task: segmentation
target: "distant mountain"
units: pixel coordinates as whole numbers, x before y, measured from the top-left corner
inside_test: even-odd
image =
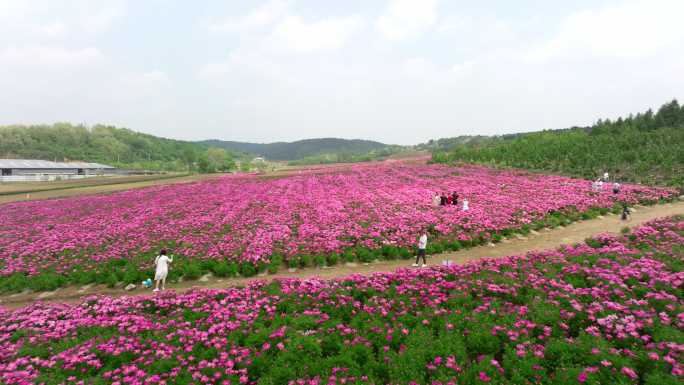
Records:
[[[334,138],[321,138],[319,139],[309,139],[292,142],[278,142],[265,144],[216,140],[205,140],[198,143],[208,146],[222,148],[234,152],[245,152],[264,157],[270,160],[277,160],[284,161],[295,160],[323,154],[350,154],[357,155],[366,154],[372,151],[382,149],[389,146],[379,142],[355,139],[353,140]]]
[[[396,151],[395,147],[372,141],[329,138],[302,140],[290,143],[282,142],[264,144],[214,140],[198,141],[186,141],[163,138],[126,129],[102,125],[90,127],[65,123],[58,123],[51,125],[25,125],[0,126],[0,158],[14,158],[56,160],[77,160],[100,163],[125,168],[184,171],[190,169],[205,172],[235,168],[235,161],[250,160],[256,156],[262,156],[269,160],[296,161],[307,163],[359,161],[378,157]]]

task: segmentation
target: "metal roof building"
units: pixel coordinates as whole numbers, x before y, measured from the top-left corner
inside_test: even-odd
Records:
[[[83,162],[56,162],[41,160],[13,159],[0,159],[0,166],[2,181],[41,180],[52,180],[56,178],[74,178],[105,174],[116,170],[114,167],[102,164]]]
[[[77,162],[56,162],[41,160],[11,159],[0,159],[0,168],[4,169],[8,168],[9,169],[76,169],[80,168],[87,169],[114,169],[114,167],[97,163]]]

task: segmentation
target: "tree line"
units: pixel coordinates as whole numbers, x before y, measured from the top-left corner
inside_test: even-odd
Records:
[[[195,171],[204,172],[227,171],[236,169],[235,154],[224,149],[198,143],[162,138],[125,129],[102,125],[89,126],[58,123],[53,125],[7,126],[0,126],[0,158],[37,159],[59,161],[82,161],[102,163],[122,168],[143,169],[165,171]]]
[[[592,180],[606,170],[620,180],[638,183],[684,187],[684,107],[674,100],[661,106],[655,113],[651,110],[624,118],[600,120],[591,126],[491,137],[458,144],[446,150],[435,146],[432,161],[447,163],[460,161],[495,165],[558,173]]]

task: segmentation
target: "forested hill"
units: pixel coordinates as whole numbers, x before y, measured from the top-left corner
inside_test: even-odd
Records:
[[[684,187],[684,107],[674,100],[665,104],[655,113],[651,110],[614,121],[600,120],[592,126],[492,137],[455,145],[446,151],[434,145],[433,160],[437,162],[454,162],[459,161],[494,164],[505,166],[558,173],[591,179],[607,171],[620,180],[642,183]]]
[[[248,161],[257,156],[263,156],[270,160],[307,160],[315,163],[321,161],[316,156],[325,154],[325,160],[336,159],[340,161],[356,161],[358,157],[393,149],[392,147],[378,142],[364,140],[351,140],[330,138],[302,140],[290,143],[283,142],[264,144],[210,140],[199,142],[193,142],[162,138],[125,129],[101,125],[90,127],[65,123],[58,123],[53,125],[7,126],[0,126],[0,158],[20,158],[54,160],[76,160],[102,163],[119,167],[182,171],[193,169],[204,172],[229,170],[235,167],[235,158]]]
[[[99,125],[92,127],[62,123],[52,125],[12,126],[0,127],[0,158],[20,158],[54,160],[77,160],[102,163],[127,168],[139,168],[169,170],[185,170],[197,164],[209,165],[209,158],[216,161],[214,167],[218,169],[230,165],[230,155],[221,150],[217,156],[215,149],[209,150],[208,145],[163,138],[114,127]]]
[[[366,154],[374,150],[378,150],[387,147],[385,144],[373,141],[365,140],[352,140],[333,138],[322,138],[320,139],[313,139],[301,140],[293,142],[279,142],[264,144],[214,140],[207,140],[199,143],[211,146],[223,148],[230,151],[236,151],[245,152],[265,157],[270,160],[284,160],[282,161],[301,159],[322,154],[348,154],[357,155]]]

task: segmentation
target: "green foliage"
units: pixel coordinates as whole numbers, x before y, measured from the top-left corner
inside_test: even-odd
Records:
[[[179,264],[178,268],[183,272],[184,279],[191,280],[196,280],[202,276],[202,270],[200,265],[196,262],[191,262],[185,265]]]
[[[249,263],[243,263],[241,266],[241,272],[240,270],[241,275],[245,277],[249,277],[253,276],[257,274],[257,270],[255,266],[253,264]]]
[[[270,257],[270,263],[268,267],[268,272],[271,274],[276,274],[282,265],[283,263],[283,258],[280,254],[275,254]]]
[[[222,261],[218,261],[214,264],[211,267],[211,273],[218,277],[227,277],[233,275],[232,273],[230,264],[226,261],[224,260]]]
[[[51,291],[56,289],[62,286],[66,283],[66,279],[63,275],[52,272],[45,272],[32,277],[28,282],[29,288],[35,291]]]
[[[608,171],[615,179],[646,184],[659,184],[684,187],[684,153],[681,149],[684,144],[684,108],[675,100],[664,105],[654,114],[650,111],[613,122],[609,120],[600,121],[589,127],[499,136],[469,141],[457,141],[447,152],[444,146],[434,147],[433,161],[445,163],[459,161],[490,164],[563,174],[590,179],[594,179],[604,171]]]
[[[0,126],[0,157],[54,160],[78,160],[102,163],[125,168],[136,168],[153,170],[176,171],[196,170],[202,162],[206,161],[203,172],[226,171],[236,168],[232,155],[224,149],[213,148],[205,144],[162,138],[110,126],[98,125],[90,127],[65,123],[59,123],[52,125],[14,126]]]

